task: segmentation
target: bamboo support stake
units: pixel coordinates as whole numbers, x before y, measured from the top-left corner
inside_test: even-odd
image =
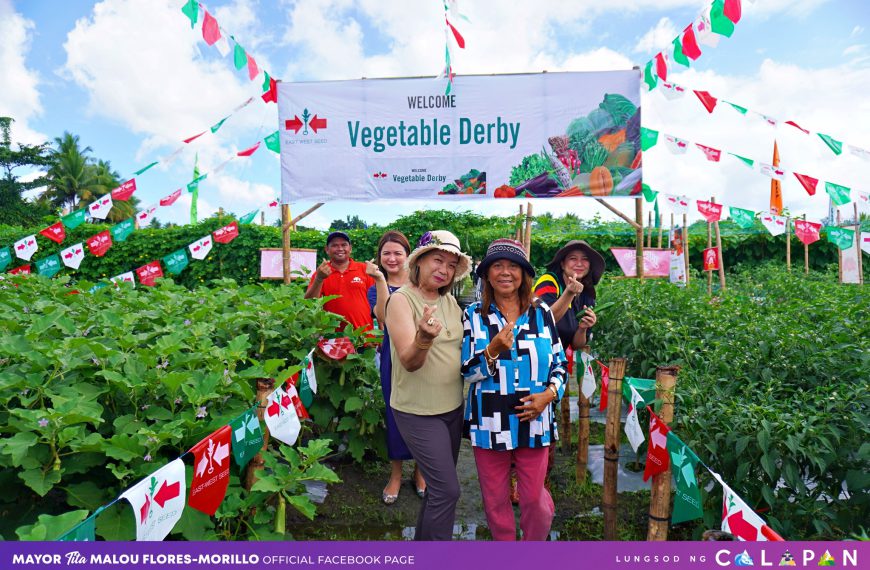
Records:
[[[324,205],[324,203],[316,203],[310,208],[305,211],[301,214],[295,217],[290,221],[290,225],[293,231],[296,231],[296,224],[303,219]]]
[[[578,370],[575,351],[570,350],[570,358],[575,362],[571,363],[572,374],[568,376],[563,396],[560,402],[561,424],[561,429],[564,430],[564,434],[560,433],[561,443],[561,449],[562,453],[567,455],[570,451],[571,443],[570,398],[569,400],[571,382],[572,376],[576,381]]]
[[[652,235],[653,231],[653,213],[651,210],[648,214],[648,227],[646,245],[647,248],[651,248]]]
[[[804,258],[805,274],[809,274],[809,257],[808,246],[805,242],[804,245]],[[806,214],[803,215],[803,219],[805,222],[806,218]]]
[[[585,397],[580,389],[581,382],[577,379],[576,384],[578,388],[578,436],[576,462],[575,476],[578,484],[585,482],[587,474],[589,440],[590,434],[590,404],[589,399]],[[575,366],[575,380],[580,377],[579,366]],[[590,347],[588,345],[581,348],[585,354],[590,354]]]
[[[515,240],[521,243],[523,238],[522,235],[522,225],[524,213],[524,208],[521,203],[519,206],[519,212],[516,225],[517,227]]]
[[[643,252],[644,248],[643,207],[643,203],[641,198],[636,198],[635,207],[636,220],[637,224],[636,235],[636,274],[638,279],[643,279],[644,273]]]
[[[600,198],[595,198],[595,200],[601,204],[610,211],[627,223],[633,228],[637,230],[639,226],[638,222],[632,219]]]
[[[282,218],[282,258],[283,282],[285,285],[291,283],[291,267],[290,236],[289,234],[291,226],[290,221],[290,204],[282,204],[281,208]]]
[[[269,432],[267,426],[263,433],[263,445],[260,452],[252,458],[246,467],[245,480],[244,487],[249,491],[257,479],[256,472],[264,467],[264,461],[261,453],[267,449],[269,441]],[[274,380],[270,378],[257,378],[256,397],[258,403],[257,410],[257,414],[258,420],[262,423],[267,400],[269,395],[274,391]]]
[[[683,242],[684,246],[685,266],[685,271],[686,285],[688,286],[689,281],[690,277],[689,254],[689,234],[687,220],[687,214],[683,214]]]
[[[617,484],[620,438],[620,419],[622,403],[622,381],[625,374],[626,358],[612,358],[610,362],[610,377],[608,389],[608,401],[605,431],[603,490],[602,508],[604,517],[603,540],[615,540],[617,536]]]
[[[859,284],[864,284],[862,252],[861,245],[861,226],[859,221],[858,206],[856,201],[853,204],[854,209],[855,233],[857,259],[858,264]]]
[[[786,238],[786,253],[787,271],[791,272],[791,244],[790,217],[786,217],[786,233],[785,231]]]
[[[838,254],[838,267],[839,283],[842,284],[843,282],[843,258],[842,251],[838,246],[837,250]],[[837,208],[836,224],[839,228],[841,224],[841,216],[839,208]]]
[[[719,269],[718,269],[720,284],[720,289],[722,293],[726,290],[726,284],[724,266],[724,261],[721,237],[718,220],[715,223],[715,230],[717,249],[718,261]],[[715,204],[715,199],[710,200]]]
[[[525,230],[524,237],[524,245],[527,254],[530,259],[531,257],[531,242],[532,220],[532,214],[533,208],[531,202],[528,202],[526,209]]]
[[[671,472],[670,467],[665,471],[653,476],[651,483],[651,493],[647,541],[663,541],[667,540],[670,518]],[[671,425],[674,417],[674,393],[679,367],[658,367],[656,371],[656,399],[662,402],[659,414],[660,419],[667,425]]]
[[[261,222],[261,226],[265,226],[265,211],[261,211],[261,216],[260,218]]]
[[[660,249],[662,248],[663,234],[663,223],[662,216],[663,215],[659,214],[658,219],[658,230],[657,248]]]

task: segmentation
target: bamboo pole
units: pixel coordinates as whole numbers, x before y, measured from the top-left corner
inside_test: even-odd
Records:
[[[809,259],[808,244],[804,243],[803,247],[804,249],[804,258],[805,274],[809,274]],[[806,218],[806,214],[803,215],[803,219],[805,222]]]
[[[291,283],[291,264],[290,237],[289,233],[291,228],[290,219],[290,204],[282,204],[281,208],[282,218],[282,258],[283,280],[285,285]]]
[[[324,205],[324,203],[317,203],[305,211],[301,214],[295,217],[290,221],[290,225],[293,231],[296,231],[296,224],[303,219]]]
[[[684,246],[685,266],[685,272],[686,284],[688,287],[690,273],[689,260],[689,236],[687,220],[687,214],[683,214],[683,242]]]
[[[569,396],[570,396],[571,376],[576,380],[577,376],[577,366],[574,349],[571,349],[569,358],[574,361],[571,364],[572,373],[567,380],[563,396],[560,402],[561,424],[564,434],[560,434],[561,440],[561,450],[563,454],[569,454],[571,443],[570,401]]]
[[[648,214],[648,227],[646,245],[647,248],[651,248],[652,237],[653,229],[653,213],[651,210]]]
[[[721,292],[724,292],[726,288],[726,284],[724,266],[724,262],[721,237],[718,220],[715,223],[715,231],[716,239],[719,270],[718,269],[720,284],[720,288]],[[715,199],[710,200],[715,204]]]
[[[787,271],[791,272],[791,244],[790,217],[786,217],[786,233],[785,231],[786,238],[786,253]]]
[[[639,226],[638,222],[632,219],[600,198],[595,198],[595,200],[601,204],[610,211],[619,217],[633,228],[637,230]]]
[[[643,254],[644,246],[643,242],[644,238],[643,217],[643,203],[641,198],[635,198],[635,210],[637,226],[636,233],[636,272],[637,278],[643,280],[644,272]]]
[[[667,540],[670,518],[671,471],[669,466],[666,471],[653,476],[651,483],[651,494],[647,541],[663,541]],[[674,412],[674,393],[679,367],[672,366],[668,367],[658,367],[656,371],[656,399],[662,402],[658,416],[666,424],[670,426],[673,420]]]
[[[657,248],[660,249],[662,248],[663,234],[663,221],[660,213],[657,219],[658,219],[658,233]]]
[[[256,471],[263,469],[264,463],[261,452],[267,449],[270,435],[267,426],[263,432],[263,445],[260,452],[251,459],[246,468],[244,487],[249,491],[257,480]],[[268,378],[258,378],[256,387],[257,413],[258,420],[262,423],[268,395],[274,391],[274,379]]]
[[[862,251],[861,246],[861,228],[859,220],[858,207],[857,202],[853,202],[854,209],[855,233],[857,261],[858,263],[859,284],[864,284]]]
[[[519,206],[519,212],[516,225],[517,227],[515,234],[516,234],[515,238],[517,242],[522,242],[523,238],[522,229],[522,224],[524,213],[524,208],[521,203]]]
[[[622,381],[625,375],[626,361],[624,357],[610,359],[610,377],[608,389],[608,401],[605,431],[603,490],[602,508],[604,517],[603,540],[615,540],[617,536],[617,484],[620,438],[620,419],[622,403]]]
[[[265,226],[265,211],[261,211],[261,226]]]
[[[588,456],[588,451],[590,432],[590,404],[589,399],[584,396],[580,387],[582,383],[578,380],[576,384],[578,388],[578,436],[575,475],[576,481],[579,484],[585,482],[587,474]],[[590,354],[590,348],[588,345],[580,349],[586,354]],[[575,367],[575,380],[580,377],[579,367]]]
[[[843,258],[842,251],[838,246],[837,250],[838,254],[838,267],[839,283],[842,284],[843,282]],[[839,208],[837,208],[836,224],[839,228],[841,224],[841,216]]]
[[[524,244],[528,257],[531,258],[531,242],[532,220],[532,216],[533,208],[531,202],[527,202],[525,223]]]
[[[707,247],[708,249],[712,247],[712,225],[709,221],[707,224]],[[707,275],[708,295],[712,295],[712,271],[706,271]],[[703,260],[705,263],[706,261],[704,258]]]

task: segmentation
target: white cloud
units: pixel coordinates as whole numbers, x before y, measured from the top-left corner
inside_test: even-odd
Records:
[[[863,33],[864,29],[865,28],[859,25],[856,25],[852,30],[850,34],[850,37],[855,37]]]
[[[865,51],[866,44],[856,44],[848,47],[843,50],[842,55],[846,57],[854,55],[859,56]]]
[[[668,47],[679,32],[672,21],[666,17],[662,17],[656,25],[644,34],[638,41],[633,50],[636,53],[641,53],[648,54],[657,52]]]
[[[35,71],[27,67],[26,56],[29,51],[33,32],[35,28],[34,23],[15,12],[10,0],[0,0],[0,57],[0,85],[4,86],[0,91],[0,116],[9,116],[15,119],[12,128],[12,138],[14,142],[18,141],[31,144],[37,144],[47,141],[47,136],[36,131],[28,124],[31,120],[41,115],[43,111],[39,90],[40,78]]]

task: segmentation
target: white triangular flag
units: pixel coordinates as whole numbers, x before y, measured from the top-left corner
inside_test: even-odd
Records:
[[[870,233],[866,233],[862,232],[859,237],[859,242],[862,250],[866,253],[870,254]]]
[[[580,351],[581,362],[584,366],[581,387],[581,392],[588,400],[595,393],[596,387],[595,377],[592,367],[592,363],[594,359],[591,354]]]
[[[88,211],[92,218],[99,219],[105,219],[108,215],[113,205],[111,195],[107,194],[99,198],[88,206]]]
[[[673,84],[665,82],[661,82],[661,92],[667,99],[672,100],[678,99],[684,96],[686,91],[683,87]]]
[[[218,40],[214,45],[221,55],[222,57],[226,57],[230,52],[230,47],[228,41],[223,33]]]
[[[646,440],[639,422],[638,415],[638,408],[643,405],[643,399],[633,386],[629,386],[631,393],[631,403],[626,418],[624,429],[631,445],[636,453],[641,443]]]
[[[776,215],[768,213],[764,213],[759,217],[762,223],[772,236],[778,236],[785,233],[786,225],[786,217]]]
[[[306,368],[302,371],[307,380],[312,393],[317,394],[317,382],[314,364],[314,357],[315,349],[312,349],[306,358]]]
[[[671,135],[666,134],[664,135],[666,146],[673,154],[685,154],[687,150],[689,145],[689,141]]]
[[[61,251],[60,254],[63,264],[72,269],[77,270],[79,267],[84,257],[84,248],[82,243],[78,243]]]
[[[136,213],[136,220],[139,230],[148,226],[155,215],[157,207],[156,205],[152,205],[152,206]]]
[[[38,247],[35,235],[30,235],[14,243],[14,250],[17,257],[26,260],[30,260],[33,255],[38,249]]]
[[[695,36],[698,43],[712,47],[717,47],[720,40],[721,36],[712,31],[712,25],[709,7],[704,12],[693,24],[695,31]]]
[[[114,283],[125,282],[132,283],[135,288],[135,279],[133,270],[123,273],[109,279]]]
[[[870,160],[870,151],[862,148],[851,145],[847,145],[851,154],[865,160]]]
[[[283,388],[279,387],[268,396],[264,413],[264,419],[271,436],[288,445],[294,445],[301,429],[301,424],[290,397]]]
[[[154,472],[121,494],[120,498],[125,499],[132,505],[135,520],[137,541],[161,541],[169,534],[182,515],[185,504],[186,489],[184,461],[179,458]]]
[[[783,181],[785,176],[785,172],[782,168],[765,163],[759,162],[759,169],[761,173],[771,178],[781,181]]]
[[[662,194],[662,196],[675,214],[688,214],[690,199],[685,196],[677,196]]]
[[[192,257],[198,260],[203,260],[211,251],[213,244],[211,236],[208,235],[192,243],[188,246]]]

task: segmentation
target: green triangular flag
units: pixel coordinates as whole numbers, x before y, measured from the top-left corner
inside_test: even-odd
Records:
[[[222,118],[218,123],[217,123],[210,128],[211,132],[213,133],[217,132],[223,124],[229,117],[229,116]]]
[[[738,159],[750,168],[754,168],[754,160],[732,153],[727,153],[733,156]]]
[[[836,205],[841,206],[847,204],[851,201],[850,194],[850,188],[829,182],[825,182],[825,187],[826,191]]]
[[[240,416],[231,421],[230,425],[232,433],[232,450],[236,463],[242,468],[260,451],[263,445],[263,438],[259,421],[256,414],[257,410],[256,405]]]
[[[649,90],[653,90],[656,86],[658,81],[658,75],[653,69],[654,62],[651,59],[646,65],[644,71],[644,81],[647,85]]]
[[[134,218],[131,217],[116,224],[111,229],[111,235],[114,242],[123,242],[133,233],[135,226]]]
[[[255,210],[239,218],[239,224],[242,225],[250,224],[252,222],[259,210]]]
[[[234,64],[236,69],[240,70],[247,65],[247,56],[245,51],[243,47],[239,44],[235,42],[234,53]],[[235,41],[234,37],[230,37]]]
[[[745,115],[748,111],[748,109],[746,108],[730,102],[726,102],[740,113]]]
[[[269,73],[264,70],[264,80],[261,88],[264,93],[270,89],[271,87],[271,78],[269,74]]]
[[[100,507],[89,517],[59,537],[56,541],[86,541],[93,542],[96,540],[95,535],[95,524],[96,516],[103,511],[105,507]]]
[[[163,264],[168,272],[176,275],[183,271],[189,265],[189,260],[185,249],[182,248],[162,258]]]
[[[827,233],[827,240],[831,243],[835,244],[840,250],[851,248],[854,242],[855,233],[854,229],[836,227],[834,226],[826,226],[823,228]]]
[[[674,505],[670,523],[675,524],[703,517],[703,511],[700,493],[695,473],[695,469],[699,459],[692,450],[681,441],[671,430],[667,435],[667,447],[671,460],[671,468],[675,484]]]
[[[303,362],[303,368],[300,375],[298,391],[301,402],[306,409],[310,406],[312,402],[317,389],[316,375],[314,365],[314,349],[308,355]]]
[[[74,229],[81,225],[85,220],[85,216],[87,209],[83,208],[67,215],[62,217],[61,220],[64,226],[69,229]]]
[[[0,249],[0,271],[4,271],[10,264],[12,260],[12,255],[10,247],[4,247]]]
[[[268,149],[276,153],[280,154],[280,144],[279,131],[276,131],[264,138],[264,140]]]
[[[755,219],[755,212],[753,211],[731,206],[730,209],[730,217],[740,228],[747,229],[753,227]]]
[[[208,173],[203,175],[197,176],[189,183],[187,184],[187,188],[188,192],[193,192],[198,189],[199,182],[207,178]]]
[[[191,25],[191,29],[193,29],[198,19],[198,15],[199,9],[197,0],[188,0],[181,10],[190,21]]]
[[[151,168],[158,164],[158,161],[154,161],[148,165],[136,171],[135,172],[134,174],[138,176],[145,172]]]
[[[682,47],[682,36],[677,36],[672,42],[674,47],[672,57],[673,60],[681,65],[688,67],[690,66],[690,62],[688,58],[684,53]]]
[[[659,132],[655,130],[642,127],[640,129],[640,134],[641,150],[646,151],[656,145],[657,143]]]
[[[644,406],[648,406],[653,404],[656,398],[655,379],[645,379],[629,377],[625,377],[622,386],[624,400],[631,402],[631,387],[633,387],[643,399]]]
[[[36,261],[35,265],[37,273],[48,278],[52,278],[59,272],[62,267],[60,257],[56,254]]]
[[[661,216],[659,210],[659,206],[657,198],[654,203],[654,212],[655,222],[654,227],[657,229],[661,227]]]
[[[642,191],[644,198],[647,202],[651,202],[655,200],[659,192],[652,190],[650,186],[644,183],[642,185]]]
[[[734,24],[724,13],[725,3],[724,5],[724,0],[714,0],[711,6],[710,12],[711,30],[718,35],[729,37],[733,34],[734,28]]]
[[[840,155],[842,153],[842,149],[843,143],[829,136],[821,133],[817,133],[818,135],[836,155]]]

